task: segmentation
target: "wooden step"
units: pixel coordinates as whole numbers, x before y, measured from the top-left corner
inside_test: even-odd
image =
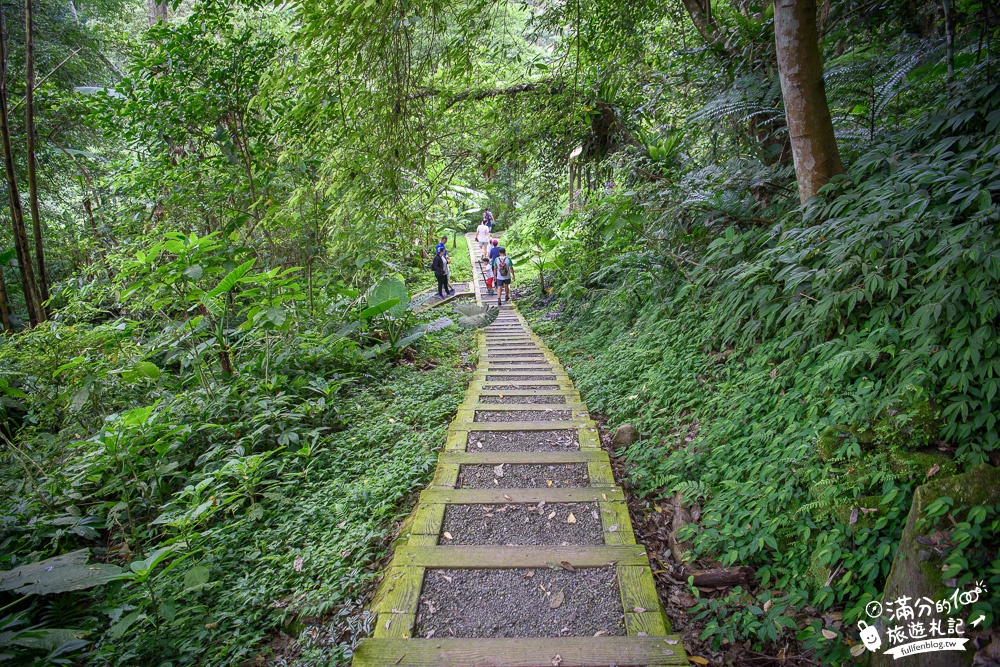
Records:
[[[563,546],[543,545],[510,547],[492,545],[474,546],[466,545],[444,546],[414,546],[406,544],[396,548],[391,567],[416,567],[442,569],[475,569],[560,567],[564,562],[575,568],[608,567],[612,565],[627,566],[648,566],[648,560],[644,547],[636,545]]]
[[[624,502],[624,494],[619,487],[582,487],[554,488],[548,487],[513,489],[493,488],[476,489],[470,488],[455,489],[443,487],[430,487],[420,493],[420,504],[514,504],[521,503],[536,504],[540,502],[553,503],[604,502]]]
[[[474,451],[446,451],[439,454],[438,461],[442,464],[477,465],[520,464],[534,464],[545,465],[579,463],[595,461],[609,461],[607,452],[597,450],[577,451],[538,451],[516,452],[484,452],[480,450]]]
[[[422,639],[364,639],[355,651],[353,664],[357,667],[550,667],[607,667],[611,665],[626,667],[688,665],[688,659],[678,635],[654,637],[607,637],[512,638],[508,639],[483,638],[465,639],[442,638]]]

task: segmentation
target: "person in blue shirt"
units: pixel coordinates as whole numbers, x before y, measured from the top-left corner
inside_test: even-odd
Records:
[[[448,295],[454,295],[455,291],[450,282],[450,257],[448,256],[446,243],[447,241],[447,236],[442,236],[440,241],[437,245],[435,251],[435,255],[443,253],[444,261],[444,266],[446,273],[446,279],[445,290]]]
[[[498,239],[492,239],[491,243],[492,245],[489,251],[489,259],[491,263],[499,256],[500,252],[499,243]]]

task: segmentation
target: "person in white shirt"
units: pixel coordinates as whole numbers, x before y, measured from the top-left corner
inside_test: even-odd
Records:
[[[477,227],[476,238],[482,259],[487,259],[489,243],[491,238],[490,230],[484,221]]]

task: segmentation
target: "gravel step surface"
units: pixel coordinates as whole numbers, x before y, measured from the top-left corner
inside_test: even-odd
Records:
[[[491,545],[514,546],[549,545],[598,545],[604,543],[602,526],[597,503],[567,503],[513,504],[450,505],[446,507],[439,544],[444,546],[453,545]]]
[[[552,381],[556,380],[555,375],[535,375],[531,376],[519,375],[502,375],[490,374],[486,376],[486,382],[506,382],[527,381],[531,380],[538,381]]]
[[[566,404],[566,397],[562,395],[558,395],[536,394],[531,396],[504,396],[482,395],[478,398],[479,402],[485,404],[508,404],[512,405],[519,404]]]
[[[470,431],[467,440],[467,451],[509,451],[514,452],[537,451],[579,451],[578,432],[574,430],[532,431]]]
[[[505,464],[497,466],[481,464],[460,466],[456,488],[577,488],[589,486],[588,468],[585,463],[569,464]]]
[[[546,410],[521,410],[499,411],[475,411],[474,422],[488,423],[555,421],[566,421],[572,418],[571,410],[558,410],[548,409]]]
[[[624,618],[614,567],[579,569],[575,571],[544,569],[427,570],[419,602],[416,629],[418,637],[502,638],[527,637],[593,636],[597,633],[621,636],[625,635]]]
[[[555,384],[497,384],[495,380],[488,386],[483,388],[493,391],[506,391],[527,390],[550,391],[556,391],[560,389],[559,385]]]

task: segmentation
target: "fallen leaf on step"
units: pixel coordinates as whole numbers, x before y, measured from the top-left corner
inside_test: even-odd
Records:
[[[535,573],[534,570],[528,570],[523,576],[528,578],[533,577]]]
[[[436,631],[432,629],[425,635],[425,638],[427,639],[432,638]]]
[[[449,583],[453,581],[453,577],[446,575],[442,575],[444,574],[440,575]]]
[[[550,520],[554,518],[556,513],[553,510],[547,517],[548,520]]]
[[[388,630],[390,626],[392,619],[390,619],[386,621],[385,625],[385,629]]]
[[[552,486],[553,482],[552,480],[547,480],[547,486],[550,487]]]
[[[482,448],[483,446],[484,445],[480,442],[476,442],[477,448]]]
[[[570,513],[565,521],[569,524],[573,524],[577,523],[576,517],[575,517],[573,513]]]
[[[674,639],[665,639],[664,642],[670,645],[676,645],[679,641],[680,640]]]
[[[602,499],[606,501],[607,500],[607,496],[606,493],[602,493]]]
[[[559,591],[553,595],[549,602],[550,609],[555,609],[561,606],[564,600],[564,595],[563,591]]]
[[[649,635],[646,632],[642,631],[641,631],[637,633],[637,636],[641,637],[645,637]]]
[[[498,480],[494,478],[493,483],[498,486],[499,484]]]
[[[570,562],[566,561],[561,561],[560,566],[564,569],[571,572],[575,571],[575,568]]]
[[[700,656],[689,656],[689,661],[696,664],[701,665],[707,665],[710,663],[707,659]]]
[[[562,659],[560,655],[556,653],[556,656],[551,660],[551,664],[555,667],[560,667],[558,666],[562,664]]]
[[[601,630],[596,632],[593,636],[596,637],[602,636],[608,634],[608,630]]]
[[[821,632],[824,637],[830,640],[836,639],[838,635],[834,631],[827,629],[823,629]]]
[[[633,608],[632,612],[637,613],[643,613],[647,611],[646,608],[645,608],[637,606]]]
[[[510,496],[505,494],[503,497],[507,500],[510,501],[513,499]]]
[[[504,463],[494,467],[493,469],[494,473],[498,478],[502,478],[504,475],[503,467]]]
[[[443,535],[447,540],[451,540],[454,538],[453,537],[450,533],[450,532],[445,531],[443,534]]]
[[[609,526],[608,531],[609,532],[614,533],[612,532],[617,532],[618,528],[618,524]]]

